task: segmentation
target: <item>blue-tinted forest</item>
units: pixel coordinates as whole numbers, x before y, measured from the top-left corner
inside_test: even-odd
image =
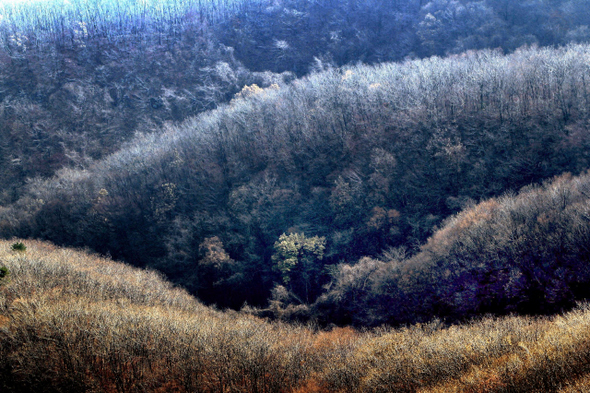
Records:
[[[436,317],[457,321],[488,313],[550,314],[568,309],[589,296],[588,200],[590,77],[590,18],[585,1],[329,1],[152,2],[72,1],[66,6],[4,5],[0,22],[0,232],[3,237],[35,238],[86,249],[138,266],[157,269],[205,302],[273,318],[362,326],[424,322]]]

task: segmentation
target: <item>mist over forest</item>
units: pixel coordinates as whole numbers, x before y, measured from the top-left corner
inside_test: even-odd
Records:
[[[136,266],[156,269],[206,303],[271,318],[357,326],[397,325],[443,318],[450,323],[489,313],[550,314],[567,310],[588,296],[586,188],[589,164],[590,20],[586,1],[435,0],[285,1],[73,1],[4,3],[0,7],[0,235],[45,240],[61,246],[84,248]]]

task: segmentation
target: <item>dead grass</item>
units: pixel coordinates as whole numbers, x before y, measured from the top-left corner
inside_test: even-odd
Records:
[[[19,254],[10,250],[10,242],[0,242],[0,261],[11,270],[11,280],[0,288],[0,391],[16,391],[165,392],[476,392],[590,392],[590,306],[583,305],[571,312],[552,318],[509,317],[485,319],[465,325],[445,327],[436,322],[399,329],[381,329],[362,333],[346,327],[321,332],[307,327],[268,322],[234,312],[219,312],[206,307],[182,290],[171,286],[156,273],[138,269],[81,252],[58,248],[46,243],[26,241],[27,251]]]

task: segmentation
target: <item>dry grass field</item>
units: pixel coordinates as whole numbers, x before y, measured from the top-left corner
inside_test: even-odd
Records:
[[[463,325],[447,326],[439,322],[402,328],[383,328],[362,332],[347,328],[337,328],[327,331],[308,326],[297,326],[261,320],[242,313],[217,311],[204,306],[184,291],[174,287],[155,272],[142,270],[83,252],[59,248],[50,244],[27,240],[25,251],[12,250],[13,241],[0,241],[0,265],[8,268],[9,274],[0,281],[0,391],[73,392],[451,392],[590,392],[590,306],[583,304],[573,311],[550,318],[517,317],[487,318]]]

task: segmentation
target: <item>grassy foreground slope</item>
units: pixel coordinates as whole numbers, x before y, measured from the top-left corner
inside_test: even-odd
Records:
[[[11,273],[0,282],[0,387],[3,391],[83,391],[106,392],[160,391],[171,392],[195,391],[206,392],[386,392],[491,392],[586,391],[590,386],[590,307],[582,305],[572,312],[551,318],[506,317],[447,327],[434,323],[393,330],[381,329],[360,333],[348,328],[323,332],[304,327],[272,323],[234,312],[224,313],[205,307],[181,290],[173,287],[152,272],[134,268],[82,252],[59,248],[46,243],[26,241],[27,251],[11,251],[11,242],[2,241],[0,245],[0,261]]]

